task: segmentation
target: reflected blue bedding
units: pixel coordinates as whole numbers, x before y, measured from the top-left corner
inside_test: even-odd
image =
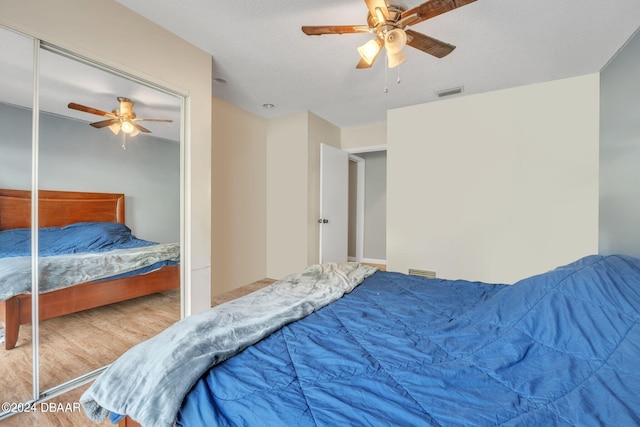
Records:
[[[49,256],[91,252],[102,252],[110,250],[149,246],[156,243],[135,238],[128,227],[124,224],[112,222],[80,222],[61,227],[52,227],[40,228],[38,236],[38,250],[39,256]],[[0,231],[0,258],[7,257],[31,256],[31,229],[23,228]]]
[[[300,320],[290,324],[203,374],[184,400],[176,422],[180,427],[245,425],[250,426],[428,425],[445,426],[557,426],[640,425],[640,371],[636,368],[640,355],[640,260],[622,256],[590,256],[565,266],[521,281],[511,286],[418,278],[390,272],[377,272],[342,298]]]
[[[168,266],[180,264],[180,248],[178,243],[159,244],[136,238],[125,224],[106,222],[83,222],[61,227],[40,228],[38,238],[38,250],[39,292],[43,293],[87,282],[109,280],[144,274]],[[0,232],[0,302],[19,294],[31,293],[31,229],[12,229]]]

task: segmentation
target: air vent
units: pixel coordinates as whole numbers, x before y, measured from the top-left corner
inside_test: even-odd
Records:
[[[432,279],[436,278],[436,273],[437,272],[433,271],[418,269],[414,269],[410,268],[408,271],[408,274],[422,277]]]
[[[436,91],[436,95],[440,98],[454,95],[459,94],[463,92],[463,86],[459,86],[461,87],[456,87],[439,91]]]

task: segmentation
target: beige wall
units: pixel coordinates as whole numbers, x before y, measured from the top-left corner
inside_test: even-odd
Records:
[[[511,282],[598,251],[598,198],[599,76],[590,75],[392,110],[388,115],[388,203],[387,256],[389,269],[404,272],[411,267],[436,270],[442,278],[461,278],[494,282]]]
[[[310,264],[317,263],[319,258],[318,246],[319,190],[319,145],[323,143],[339,147],[340,141],[340,129],[308,111],[270,120],[267,125],[267,253],[267,277],[278,279],[298,271]]]
[[[267,271],[267,276],[274,279],[279,279],[289,274],[302,269],[307,265],[307,227],[308,209],[307,205],[308,183],[308,113],[304,112],[269,120],[267,127],[267,153],[266,157],[267,209],[266,219],[267,227]]]
[[[410,267],[435,269],[441,277],[500,282],[510,282],[597,251],[598,109],[598,75],[592,75],[414,106],[389,112],[388,214],[387,255],[390,270],[406,271]],[[214,234],[222,237],[213,243],[213,253],[220,254],[216,269],[214,292],[240,286],[263,275],[278,279],[317,261],[317,224],[319,180],[319,143],[325,143],[346,148],[386,144],[387,124],[377,124],[341,130],[307,111],[266,121],[214,99],[214,133],[213,159],[214,196]],[[250,166],[257,176],[241,178],[235,169]],[[255,204],[255,212],[245,212],[248,198]],[[253,223],[253,231],[242,230],[243,222]],[[264,255],[259,239],[264,231]],[[259,225],[264,211],[264,230]],[[243,192],[252,192],[245,201]],[[255,245],[249,239],[256,234]]]
[[[266,277],[266,159],[267,121],[216,98],[213,98],[212,117],[212,294],[215,295]]]
[[[339,146],[341,130],[311,113],[305,112],[269,120],[262,119],[218,99],[213,98],[212,181],[213,207],[212,216],[213,294],[217,294],[266,277],[278,279],[318,262],[319,174],[319,144],[324,143]]]
[[[344,128],[341,129],[341,148],[344,150],[351,151],[354,149],[366,147],[378,147],[385,146],[387,142],[387,122],[379,122],[361,126]]]
[[[211,59],[209,55],[115,2],[96,0],[53,0],[49,1],[29,0],[18,1],[0,0],[0,23],[13,29],[41,39],[94,60],[140,77],[188,96],[185,150],[186,159],[185,194],[186,235],[183,250],[186,280],[187,313],[196,312],[208,307],[210,299],[211,225],[210,169],[211,165]],[[127,34],[127,48],[123,49],[121,43],[114,42],[119,34]]]

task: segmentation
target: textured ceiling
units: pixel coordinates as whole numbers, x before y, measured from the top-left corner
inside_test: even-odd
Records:
[[[342,128],[384,121],[388,109],[438,100],[435,91],[464,86],[461,96],[598,72],[640,27],[640,0],[480,0],[411,27],[415,30],[458,46],[448,57],[438,59],[410,47],[404,47],[407,59],[398,69],[386,69],[382,55],[371,69],[356,70],[359,57],[356,48],[372,37],[367,34],[307,36],[299,29],[303,25],[366,25],[367,8],[364,0],[271,0],[267,1],[243,0],[228,1],[214,0],[117,0],[122,4],[211,54],[215,78],[226,79],[227,84],[213,83],[213,95],[254,114],[267,118],[308,110]],[[65,108],[69,101],[108,111],[118,106],[116,96],[127,96],[136,102],[135,110],[139,117],[171,118],[174,124],[146,122],[155,137],[179,140],[180,101],[173,96],[67,59],[44,53],[41,69],[41,110],[89,122],[102,118]],[[30,107],[32,101],[30,67],[32,41],[9,31],[0,31],[0,102]],[[408,0],[403,4],[409,8],[419,5],[421,0]],[[275,104],[273,109],[262,108],[265,103]]]
[[[274,0],[266,1],[244,0],[225,1],[205,0],[117,0],[122,4],[211,54],[213,58],[214,77],[226,80],[227,84],[214,83],[214,95],[245,110],[266,118],[308,110],[340,127],[356,126],[385,120],[388,109],[438,100],[435,91],[461,86],[465,89],[461,96],[591,73],[599,72],[640,26],[640,0],[481,0],[415,25],[412,29],[458,46],[448,57],[438,59],[407,46],[405,50],[408,60],[397,69],[385,69],[382,55],[371,69],[355,70],[359,58],[356,48],[372,37],[366,34],[307,36],[301,32],[301,25],[366,25],[367,8],[363,0]],[[407,0],[403,4],[410,8],[423,2],[418,0]],[[261,106],[267,102],[276,107],[268,110]]]

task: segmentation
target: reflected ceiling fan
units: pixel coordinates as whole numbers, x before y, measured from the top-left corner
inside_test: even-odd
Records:
[[[355,68],[368,68],[373,65],[383,46],[386,48],[389,68],[397,67],[406,59],[402,50],[405,44],[439,58],[446,56],[454,50],[455,46],[430,37],[415,31],[405,28],[471,3],[477,0],[431,0],[413,8],[409,9],[399,4],[388,3],[384,0],[364,0],[369,10],[367,18],[368,25],[332,26],[302,26],[302,31],[308,35],[340,34],[357,33],[371,33],[376,37],[358,48],[361,59]]]
[[[110,112],[108,112],[93,108],[74,103],[69,103],[68,108],[93,114],[109,118],[109,119],[91,123],[89,124],[96,128],[101,128],[108,127],[116,136],[120,131],[130,136],[136,136],[139,132],[150,133],[152,132],[137,123],[141,121],[160,122],[172,122],[172,120],[164,119],[138,118],[133,110],[134,102],[127,98],[123,97],[118,97],[119,107]]]

